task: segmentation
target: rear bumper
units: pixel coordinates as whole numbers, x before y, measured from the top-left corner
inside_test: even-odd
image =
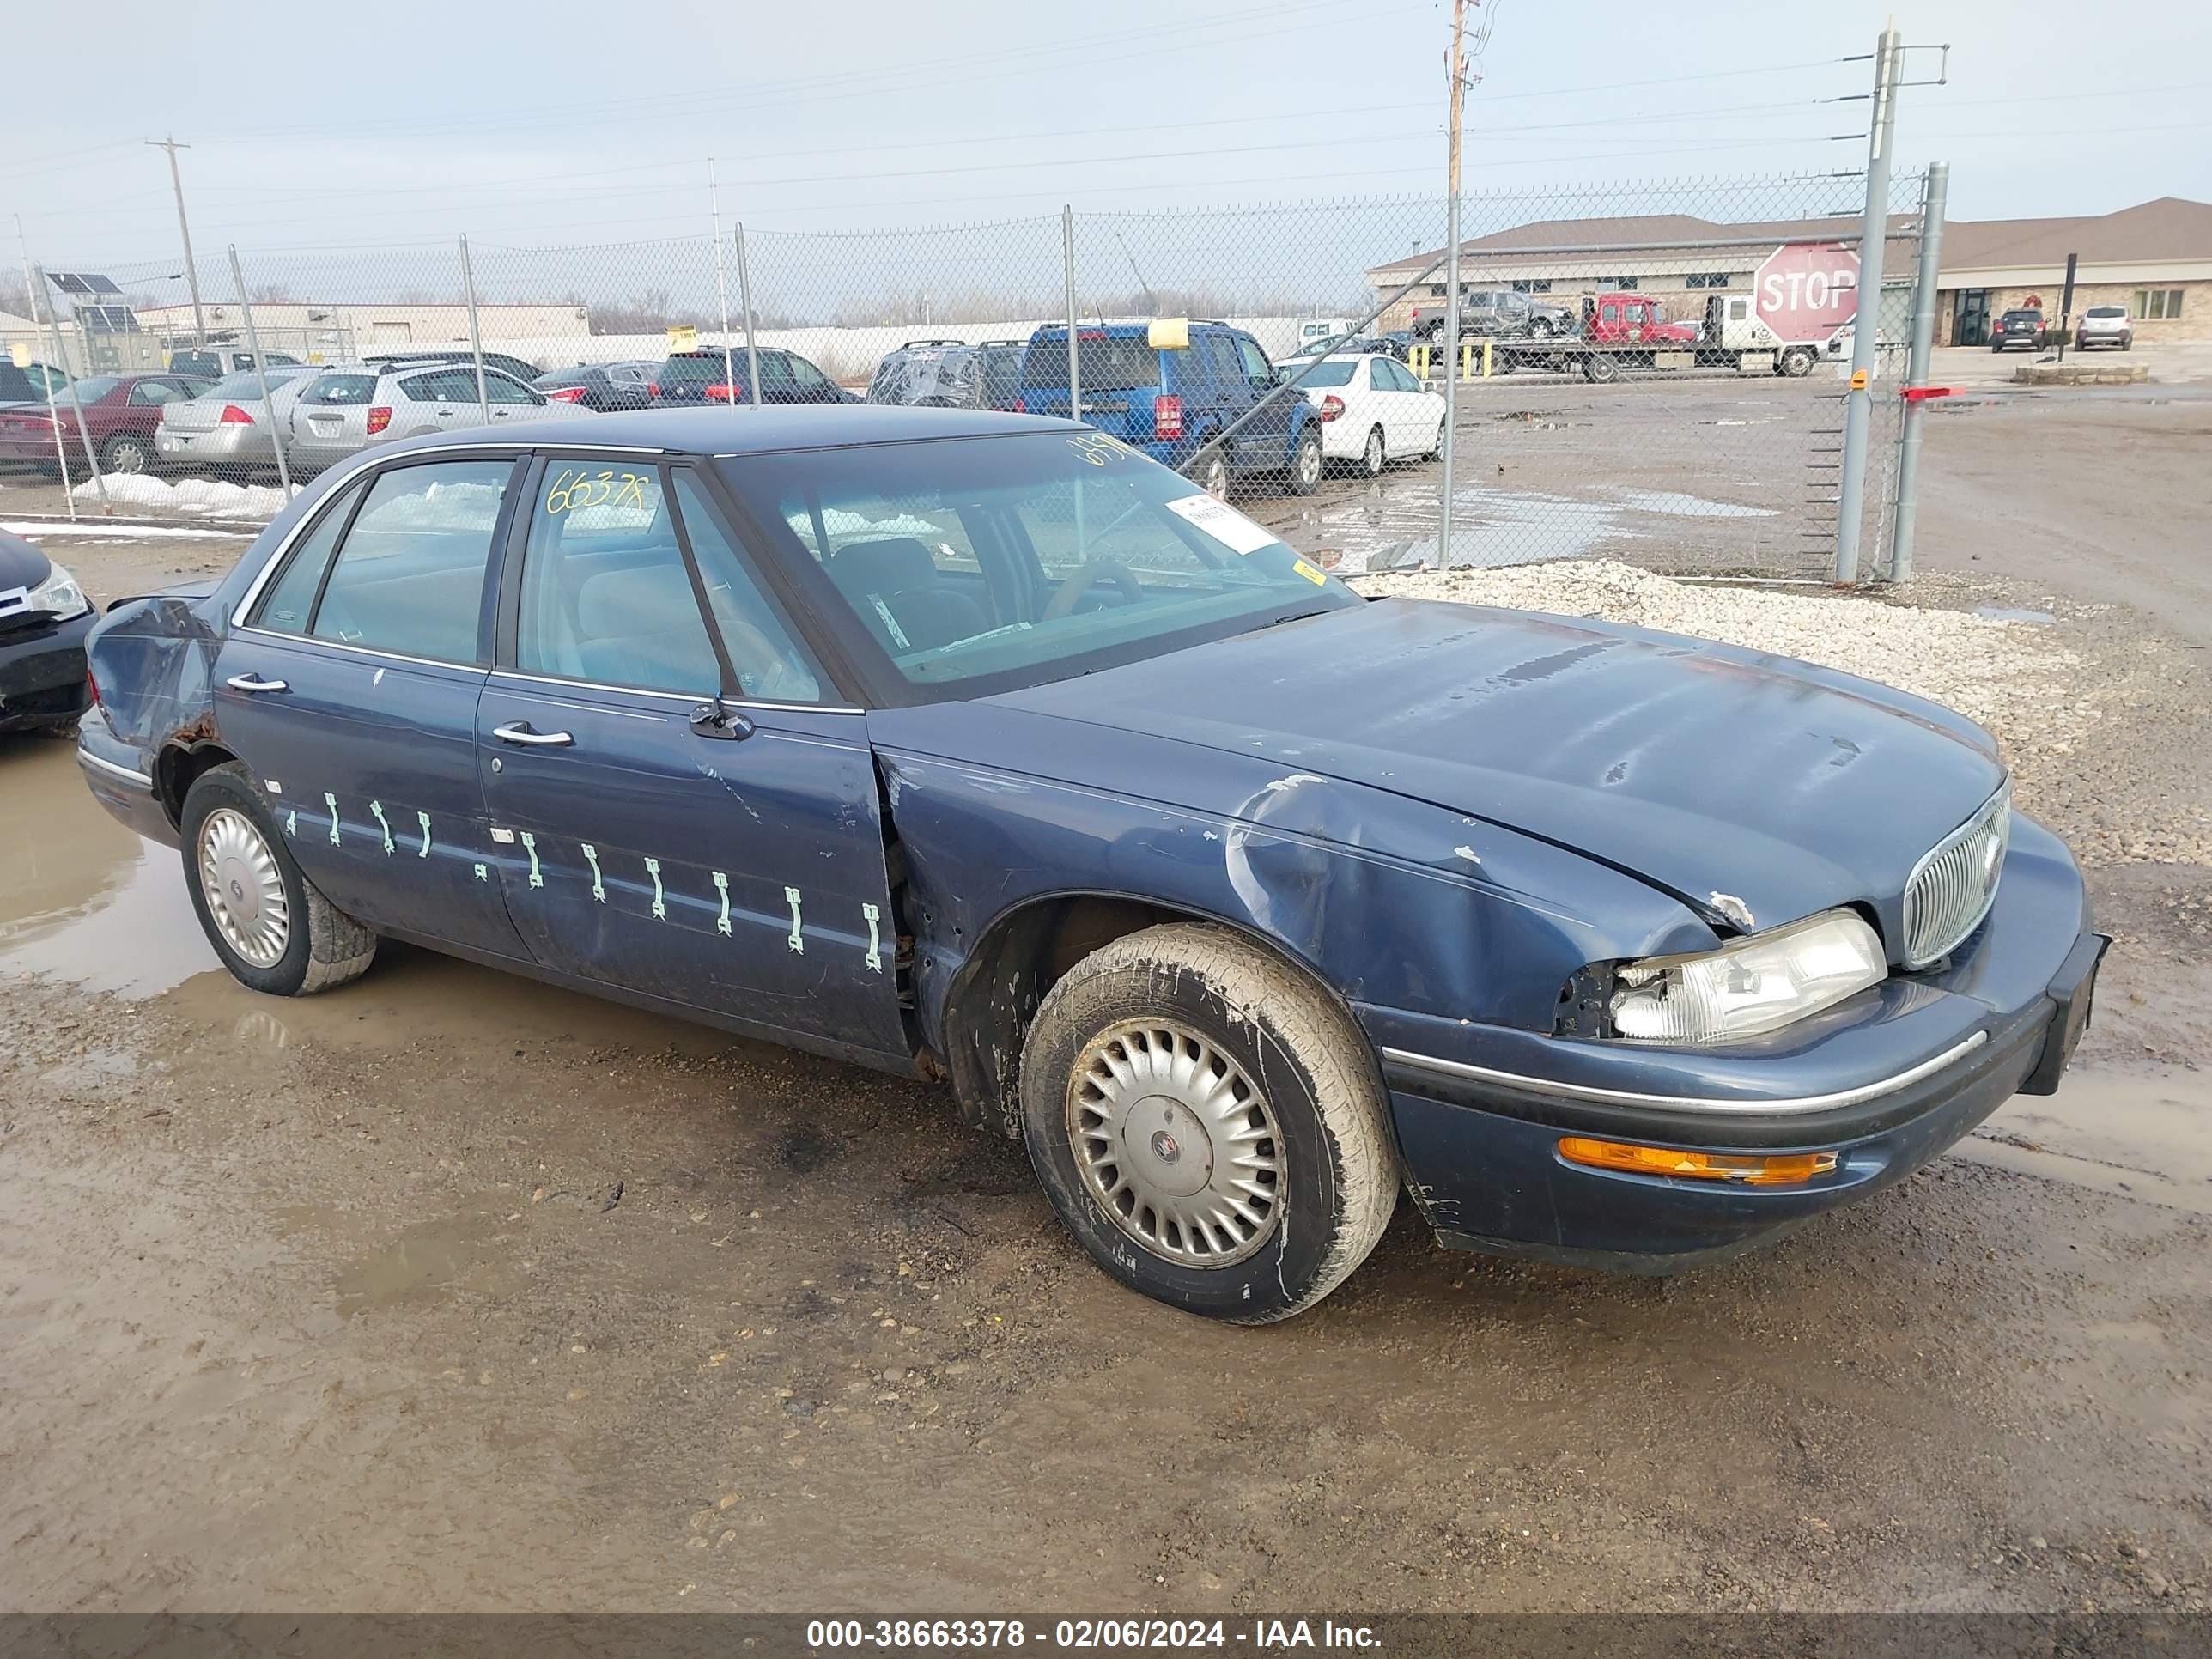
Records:
[[[153,778],[144,769],[137,751],[115,736],[100,706],[88,708],[79,726],[77,757],[80,769],[93,795],[109,813],[139,835],[173,848],[179,846],[179,837],[159,798]]]
[[[2025,833],[1985,929],[1952,969],[1870,990],[1856,1024],[1845,1019],[1796,1053],[1726,1056],[1650,1050],[1638,1062],[1642,1087],[1575,1066],[1576,1055],[1608,1048],[1614,1061],[1634,1046],[1541,1039],[1523,1053],[1557,1052],[1553,1068],[1522,1060],[1510,1071],[1413,1052],[1382,1041],[1383,1069],[1406,1169],[1417,1200],[1444,1243],[1578,1265],[1659,1273],[1728,1257],[1900,1180],[1960,1139],[2015,1092],[2052,1092],[2087,1019],[2095,969],[2108,941],[2093,932],[2080,876],[2053,837],[2021,819]],[[1595,1169],[1566,1161],[1559,1147],[1564,1135],[1738,1155],[1833,1152],[1837,1167],[1802,1184],[1773,1187]]]
[[[96,611],[26,635],[0,641],[0,732],[63,724],[78,716],[87,705],[85,640],[98,619]]]
[[[201,431],[180,432],[164,427],[156,433],[156,449],[163,459],[177,465],[274,465],[274,447],[264,427],[234,423],[213,427]]]

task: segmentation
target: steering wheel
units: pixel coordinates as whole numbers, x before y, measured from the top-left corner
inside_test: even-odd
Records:
[[[1140,603],[1145,596],[1143,587],[1126,566],[1116,561],[1094,559],[1078,565],[1060,581],[1043,608],[1039,621],[1048,622],[1068,615],[1082,595],[1102,580],[1111,581],[1129,604]]]

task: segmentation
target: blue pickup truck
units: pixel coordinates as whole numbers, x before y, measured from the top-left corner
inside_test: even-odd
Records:
[[[1271,361],[1250,334],[1218,321],[1170,319],[1079,325],[1076,331],[1083,422],[1189,476],[1216,498],[1225,498],[1232,478],[1280,473],[1292,495],[1310,495],[1322,479],[1324,464],[1318,412],[1298,392],[1277,386]],[[1048,325],[1033,332],[1023,357],[1019,410],[1024,413],[1070,416],[1067,328]],[[1208,441],[1249,414],[1224,445],[1207,449]]]

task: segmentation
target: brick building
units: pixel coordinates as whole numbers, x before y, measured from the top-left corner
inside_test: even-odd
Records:
[[[2034,305],[2055,319],[2059,309],[2067,256],[2079,255],[2073,309],[2075,317],[2090,306],[2126,305],[2137,344],[2212,338],[2212,204],[2167,197],[2101,216],[2039,219],[1951,222],[1945,228],[1938,282],[1938,343],[1967,345],[1986,344],[1989,321],[2010,308]]]

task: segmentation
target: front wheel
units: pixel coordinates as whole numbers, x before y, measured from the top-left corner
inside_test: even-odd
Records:
[[[232,761],[203,772],[188,791],[180,824],[186,881],[196,912],[213,947],[232,975],[249,988],[275,995],[304,996],[346,982],[365,971],[374,956],[377,936],[335,907],[308,881],[285,845],[245,765]]]
[[[1434,443],[1427,457],[1433,459],[1441,458],[1446,441],[1447,423],[1440,419],[1436,433]]]
[[[1317,430],[1309,426],[1301,434],[1296,444],[1289,472],[1289,490],[1292,495],[1305,495],[1313,494],[1322,481],[1325,465],[1321,438]]]
[[[1217,448],[1208,458],[1200,468],[1196,480],[1206,493],[1218,501],[1226,501],[1229,498],[1231,482],[1230,471],[1224,454]]]
[[[1540,318],[1530,325],[1529,333],[1534,338],[1547,340],[1553,338],[1555,331],[1553,324],[1548,319]]]
[[[1184,1310],[1239,1324],[1285,1319],[1323,1297],[1360,1265],[1380,1238],[1395,1203],[1398,1178],[1384,1093],[1365,1042],[1346,1013],[1295,969],[1256,945],[1213,926],[1176,924],[1153,927],[1105,945],[1077,964],[1042,1000],[1025,1043],[1021,1066],[1022,1128],[1033,1167],[1060,1217],[1098,1264],[1127,1286]]]

